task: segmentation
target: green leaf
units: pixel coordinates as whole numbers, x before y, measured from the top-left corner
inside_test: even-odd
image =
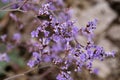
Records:
[[[17,54],[19,53],[17,49],[15,50],[14,50],[9,54],[10,60],[16,64],[21,67],[24,67],[25,66],[25,62],[22,57],[21,57]]]
[[[4,73],[5,72],[4,69],[8,64],[7,62],[0,62],[0,73]]]
[[[6,11],[0,11],[0,19],[1,19],[8,13]],[[1,8],[7,5],[9,3],[3,4],[5,3],[0,2],[0,8]]]
[[[0,52],[2,53],[6,51],[6,45],[4,44],[0,44]]]
[[[0,19],[1,19],[8,13],[5,11],[1,11],[0,14]]]

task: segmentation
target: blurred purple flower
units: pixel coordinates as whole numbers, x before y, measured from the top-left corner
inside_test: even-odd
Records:
[[[34,67],[35,63],[35,61],[33,60],[28,60],[30,61],[26,64],[31,68]]]
[[[5,42],[5,41],[7,37],[7,35],[5,34],[1,36],[0,37],[3,42]]]
[[[37,64],[39,64],[41,60],[41,56],[38,52],[34,52],[32,53],[33,59],[29,60],[27,64],[28,66],[32,68],[33,67]]]
[[[32,31],[31,34],[32,37],[35,38],[33,37],[38,37],[39,32],[38,31],[37,29],[36,31]]]
[[[21,34],[19,33],[15,33],[13,36],[13,40],[17,40],[15,41],[19,42],[21,38]]]
[[[7,54],[8,53],[2,53],[4,54],[0,54],[0,61],[4,61],[9,62],[10,59],[9,58]]]

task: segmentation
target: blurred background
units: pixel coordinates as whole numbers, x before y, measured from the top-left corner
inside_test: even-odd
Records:
[[[93,67],[98,68],[99,70],[98,74],[91,74],[86,70],[83,69],[82,74],[81,72],[76,74],[75,75],[75,80],[120,80],[120,0],[64,0],[66,6],[70,8],[72,12],[72,18],[73,20],[77,20],[76,25],[76,26],[81,27],[85,26],[87,22],[92,20],[96,18],[97,20],[98,18],[98,23],[97,28],[95,32],[95,40],[94,38],[95,43],[104,47],[106,51],[111,51],[113,50],[117,52],[114,58],[113,57],[109,57],[107,58],[102,62],[98,61],[94,61],[94,63]],[[14,13],[18,16],[20,20],[18,22],[20,23],[17,23],[13,20],[12,20],[10,16],[10,12],[8,12],[0,11],[0,36],[4,34],[7,34],[7,43],[0,42],[0,53],[5,53],[7,48],[8,52],[7,52],[10,57],[11,61],[10,63],[4,62],[0,62],[0,80],[2,80],[6,78],[6,77],[13,76],[13,75],[21,73],[29,69],[26,64],[26,63],[30,58],[31,54],[29,53],[30,47],[29,48],[29,49],[25,47],[32,45],[29,42],[30,36],[30,32],[36,27],[33,27],[32,22],[31,22],[33,18],[29,15],[23,14],[19,12],[11,12]],[[39,74],[36,72],[30,72],[30,73],[24,76],[17,79],[11,79],[14,80],[40,80],[39,78]],[[23,38],[19,41],[12,39],[13,38],[15,33],[20,33],[22,34],[18,36]],[[47,75],[46,78],[41,79],[43,80],[56,80],[53,78],[49,78],[54,76],[53,74]],[[84,44],[85,42],[84,38],[80,37],[78,37],[78,40],[82,43]],[[0,8],[8,4],[0,2]],[[42,70],[40,73],[44,72],[46,70]],[[18,24],[21,23],[22,23],[22,25]],[[36,25],[33,26],[37,26],[37,23]],[[30,27],[25,27],[28,26]],[[17,44],[17,48],[16,46]],[[12,47],[12,51],[11,49]]]

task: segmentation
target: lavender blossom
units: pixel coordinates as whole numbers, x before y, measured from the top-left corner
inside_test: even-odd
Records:
[[[1,36],[0,37],[3,42],[5,42],[6,41],[7,35],[5,34]]]
[[[28,61],[30,62],[27,63],[28,66],[32,68],[33,67],[37,64],[39,64],[41,60],[41,55],[37,52],[33,52],[33,59]]]
[[[97,21],[95,18],[93,21],[88,22],[87,26],[86,27],[82,27],[81,30],[82,34],[85,36],[87,37],[85,38],[89,39],[87,40],[91,42],[93,37],[94,37],[94,35],[93,31],[96,29]]]
[[[51,63],[56,66],[59,67],[60,73],[59,72],[56,78],[58,80],[73,80],[70,75],[73,74],[68,70],[70,66],[70,65],[74,65],[74,71],[77,72],[81,71],[82,67],[84,66],[86,69],[91,70],[92,70],[92,64],[94,60],[104,60],[104,58],[108,56],[113,56],[113,58],[115,54],[114,50],[113,52],[105,52],[105,49],[104,51],[103,47],[96,45],[93,40],[94,36],[94,31],[96,28],[97,24],[97,20],[95,19],[92,21],[88,22],[86,26],[79,29],[78,28],[75,24],[75,22],[71,20],[71,17],[69,9],[66,9],[64,4],[63,0],[45,0],[44,3],[41,4],[41,8],[40,5],[29,3],[26,2],[20,9],[22,10],[29,11],[27,12],[32,11],[35,13],[36,17],[34,18],[36,21],[37,22],[38,20],[38,27],[31,32],[31,38],[36,38],[35,39],[34,41],[30,43],[32,48],[31,47],[32,56],[30,60],[28,61],[27,65],[31,68],[37,65],[41,64],[41,62],[47,63]],[[87,43],[86,45],[82,45],[77,39],[78,36],[85,36],[87,39]],[[20,41],[21,37],[21,33],[17,33],[13,35],[13,40],[18,41],[16,42]],[[10,16],[14,21],[19,22],[19,20],[15,14],[10,13]],[[20,5],[21,4],[17,4],[13,5],[13,8],[17,9]],[[1,36],[2,40],[5,41],[5,36]],[[0,56],[6,56],[6,54],[2,55]],[[2,61],[2,57],[0,57],[1,62]],[[7,58],[5,58],[3,59],[7,61]],[[24,0],[20,0],[18,1],[22,1]],[[97,72],[96,70],[93,71]],[[36,0],[32,0],[34,1]]]
[[[31,35],[33,38],[35,37],[38,37],[38,31],[33,31],[32,30]]]
[[[33,60],[28,60],[30,61],[26,64],[31,68],[35,66],[35,61]]]
[[[73,80],[67,72],[62,72],[65,70],[67,71],[70,66],[70,65],[74,64],[76,66],[74,70],[76,72],[82,71],[81,70],[84,65],[88,70],[92,70],[92,64],[95,59],[101,60],[102,61],[106,56],[111,55],[113,56],[114,53],[106,53],[103,47],[96,45],[93,40],[94,36],[94,30],[96,29],[97,21],[95,18],[93,21],[88,22],[88,24],[84,27],[80,29],[79,29],[73,24],[76,22],[69,20],[71,19],[69,13],[68,13],[63,10],[62,10],[57,14],[54,13],[56,7],[58,6],[62,8],[64,7],[58,4],[54,5],[55,1],[50,1],[48,0],[48,3],[42,4],[42,7],[40,8],[38,13],[39,17],[38,17],[41,22],[42,22],[37,29],[32,32],[31,33],[31,37],[34,38],[39,38],[39,42],[42,43],[37,45],[41,46],[42,46],[42,49],[37,50],[42,53],[40,53],[41,57],[37,57],[39,53],[36,54],[36,57],[34,54],[33,57],[35,59],[29,60],[31,61],[27,64],[31,67],[33,67],[41,62],[46,62],[44,63],[50,62],[55,64],[56,65],[62,64],[63,65],[59,66],[61,72],[57,75],[56,79],[59,80]],[[76,39],[76,38],[81,31],[82,35],[86,37],[87,39],[87,45],[81,45]],[[74,40],[75,41],[74,46],[71,44]],[[38,59],[40,59],[40,61],[35,60]],[[36,47],[37,48],[39,46],[36,46]],[[54,10],[53,8],[54,6]]]
[[[73,80],[69,74],[69,72],[65,73],[67,72],[62,72],[59,74],[58,75],[56,78],[58,80]]]
[[[1,54],[0,55],[0,61],[4,61],[9,62],[9,58],[7,54],[5,53]]]
[[[18,43],[19,43],[21,39],[21,34],[19,33],[15,33],[13,36],[13,40],[17,41],[15,42]]]

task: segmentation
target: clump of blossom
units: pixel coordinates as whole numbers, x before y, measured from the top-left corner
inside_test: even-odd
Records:
[[[64,5],[63,0],[44,0],[40,8],[36,7],[30,3],[27,4],[27,1],[26,3],[21,9],[26,11],[30,11],[33,10],[36,14],[35,20],[37,18],[39,24],[37,28],[35,30],[31,31],[31,36],[34,41],[32,45],[34,49],[31,50],[33,50],[33,54],[31,59],[28,61],[27,65],[31,68],[37,65],[41,64],[41,62],[50,63],[59,67],[59,73],[56,78],[58,80],[73,80],[71,76],[70,76],[72,72],[68,70],[71,65],[74,65],[74,71],[76,72],[80,72],[83,66],[87,69],[93,72],[97,72],[97,70],[92,71],[92,64],[94,60],[99,60],[103,61],[105,57],[110,56],[114,56],[115,52],[114,51],[110,52],[105,52],[105,49],[104,51],[103,47],[96,45],[93,40],[94,36],[94,30],[96,29],[97,21],[96,19],[92,20],[93,21],[88,22],[86,26],[79,29],[76,27],[75,22],[71,20],[71,16],[69,13],[69,9],[66,9]],[[86,43],[86,45],[82,45],[77,39],[78,36],[85,36],[87,40]],[[13,38],[15,40],[20,40],[20,36],[19,34],[15,34]],[[17,19],[15,15],[11,14],[10,16],[16,21],[17,21]],[[19,4],[16,5],[19,6]]]
[[[80,29],[79,29],[74,25],[74,21],[71,21],[70,16],[67,10],[65,11],[64,7],[59,4],[59,5],[57,4],[55,5],[59,0],[54,1],[48,0],[48,2],[44,3],[39,10],[38,15],[38,17],[41,23],[35,31],[34,29],[31,33],[31,37],[34,38],[38,39],[39,44],[38,45],[43,46],[39,49],[38,50],[38,54],[37,52],[38,57],[32,56],[36,59],[31,59],[28,63],[28,64],[30,67],[34,67],[36,65],[41,63],[42,62],[50,62],[60,67],[60,71],[61,71],[56,78],[58,80],[73,80],[67,72],[63,72],[66,70],[72,65],[74,65],[75,66],[74,71],[77,72],[81,71],[81,68],[85,65],[88,70],[92,70],[92,62],[97,59],[102,61],[104,58],[108,56],[108,54],[113,56],[114,54],[112,51],[110,54],[104,51],[103,47],[96,45],[93,40],[94,36],[94,30],[96,29],[97,21],[96,19],[92,21],[88,22],[88,24]],[[85,36],[87,39],[87,45],[82,45],[78,42],[76,38],[78,36]],[[59,13],[56,12],[58,6],[59,7],[60,7]],[[37,48],[39,46],[36,46],[36,47]],[[75,45],[72,45],[73,44]],[[63,65],[60,65],[61,64]]]

